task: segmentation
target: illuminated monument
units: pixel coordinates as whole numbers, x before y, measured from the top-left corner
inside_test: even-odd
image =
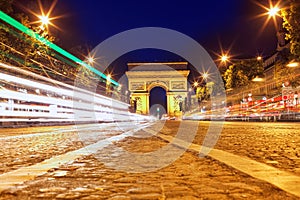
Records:
[[[170,116],[180,116],[182,113],[182,107],[184,103],[184,100],[187,96],[188,87],[187,84],[187,77],[190,71],[187,68],[188,62],[160,62],[158,63],[128,63],[128,70],[126,74],[128,78],[128,88],[131,93],[131,100],[135,101],[136,107],[136,112],[142,114],[150,114],[150,103],[149,98],[151,90],[156,87],[162,87],[166,92],[167,100],[167,104],[166,113]]]

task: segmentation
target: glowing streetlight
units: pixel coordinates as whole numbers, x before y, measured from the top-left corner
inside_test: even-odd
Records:
[[[222,55],[221,58],[221,62],[223,62],[223,63],[228,61],[229,59],[230,58],[226,55]]]
[[[264,82],[265,80],[265,78],[257,76],[253,79],[251,80],[254,82]]]
[[[261,61],[262,59],[262,57],[261,56],[257,56],[257,61]]]
[[[107,80],[109,83],[111,79],[111,75],[109,73],[107,76]]]
[[[269,5],[264,5],[255,1],[255,5],[256,4],[264,10],[266,11],[257,16],[257,18],[262,17],[268,16],[262,27],[261,28],[260,32],[262,32],[266,27],[270,20],[273,19],[274,24],[277,30],[277,28],[278,24],[276,18],[276,16],[282,17],[280,12],[281,8],[281,5],[280,5],[282,1],[280,0],[276,1],[275,5],[274,2],[275,1],[269,0]]]
[[[111,76],[112,75],[108,74],[106,80],[106,94],[109,95],[110,95],[111,91]]]
[[[299,62],[291,62],[285,66],[293,68],[295,67],[298,67],[300,64]]]
[[[206,72],[202,74],[202,77],[206,80],[208,77],[209,76],[208,73],[207,74]]]
[[[280,10],[277,6],[273,7],[271,6],[270,10],[269,8],[268,11],[268,15],[271,17],[275,17],[277,14],[277,16],[280,14],[278,14]]]
[[[90,56],[90,57],[87,58],[89,64],[93,64],[94,62],[94,58]]]
[[[39,18],[41,23],[42,23],[42,27],[43,26],[47,25],[46,26],[50,23],[50,20],[48,16],[46,15],[47,16],[43,15],[41,15],[37,17]]]
[[[197,87],[198,86],[198,82],[194,82],[193,86],[194,84],[194,87]]]

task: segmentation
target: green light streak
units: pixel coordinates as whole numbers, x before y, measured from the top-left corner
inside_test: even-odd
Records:
[[[52,49],[63,55],[73,61],[85,67],[94,73],[107,80],[107,76],[101,72],[94,68],[78,58],[66,51],[60,47],[52,43],[35,32],[27,27],[23,25],[17,21],[6,14],[4,12],[0,11],[0,18],[7,23],[13,26],[24,33],[46,45]],[[110,82],[117,86],[119,85],[119,83],[111,79],[110,78]]]

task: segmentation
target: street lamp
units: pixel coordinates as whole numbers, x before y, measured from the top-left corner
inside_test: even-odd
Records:
[[[278,25],[276,21],[276,16],[282,17],[280,12],[281,8],[280,4],[281,2],[282,1],[278,0],[276,4],[273,4],[272,0],[269,0],[269,6],[267,6],[257,2],[255,2],[258,6],[265,10],[266,11],[258,16],[258,17],[262,17],[267,16],[267,20],[264,23],[261,29],[262,32],[264,30],[271,19],[272,17],[274,22],[277,30],[278,26]]]
[[[289,63],[285,66],[292,68],[300,66],[300,63],[299,62],[295,62],[293,61]]]
[[[261,56],[257,56],[257,61],[261,61],[262,59],[262,57]]]
[[[94,58],[90,56],[87,58],[87,60],[89,64],[93,64],[94,62]]]
[[[254,82],[263,82],[264,84],[264,86],[263,86],[265,89],[265,94],[264,94],[267,99],[268,93],[268,91],[266,83],[266,78],[265,77],[261,77],[257,76],[253,79],[251,80]]]
[[[106,94],[109,95],[110,94],[110,90],[111,76],[110,74],[107,75],[106,84]]]
[[[190,110],[192,103],[192,98],[191,100],[192,96],[192,93],[193,89],[191,88],[188,89],[187,101],[186,104],[187,102],[186,110]]]
[[[265,78],[264,78],[257,76],[251,81],[256,82],[261,82],[265,81]]]
[[[268,90],[266,82],[266,78],[265,77],[261,77],[257,76],[251,81],[256,82],[263,82],[264,84],[265,93],[262,99],[263,101],[260,105],[259,103],[261,109],[261,105],[264,105],[265,107],[265,108],[264,112],[268,112]],[[276,120],[276,116],[274,116],[274,120]],[[274,101],[273,97],[272,100],[273,101]]]
[[[42,24],[39,26],[40,30],[41,31],[48,31],[48,26],[51,22],[50,23],[50,19],[48,15],[46,15],[42,14],[44,15],[40,15],[37,17],[41,20],[38,21]]]
[[[107,80],[109,83],[111,79],[111,75],[109,73],[107,76]]]
[[[271,17],[275,17],[277,14],[277,16],[280,14],[278,14],[280,10],[277,6],[274,6],[274,8],[271,4],[271,8],[268,9],[268,15]]]
[[[43,15],[41,15],[37,17],[39,18],[41,23],[42,23],[42,26],[47,26],[50,22],[49,16],[45,15],[47,16]]]
[[[219,55],[220,66],[224,66],[223,70],[226,70],[227,66],[227,63],[230,62],[230,55],[229,57],[228,53],[224,53],[223,50],[221,55]],[[208,75],[203,75],[206,76]]]
[[[226,63],[229,59],[230,58],[226,55],[222,55],[221,58],[221,62]]]
[[[129,97],[128,99],[129,91],[127,89],[125,92],[125,102],[128,103],[128,101]]]
[[[207,72],[206,72],[202,74],[203,79],[207,80],[208,76],[209,76]]]

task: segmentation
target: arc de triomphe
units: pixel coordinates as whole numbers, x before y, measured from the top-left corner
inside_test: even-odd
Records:
[[[188,62],[160,62],[158,63],[128,63],[128,70],[126,73],[128,80],[128,88],[131,93],[131,100],[136,100],[136,112],[142,114],[149,114],[150,108],[149,96],[152,89],[156,87],[161,87],[166,91],[167,99],[167,106],[166,111],[169,116],[181,116],[181,110],[180,108],[184,100],[187,96],[188,87],[187,83],[187,77],[190,71],[187,68]]]

